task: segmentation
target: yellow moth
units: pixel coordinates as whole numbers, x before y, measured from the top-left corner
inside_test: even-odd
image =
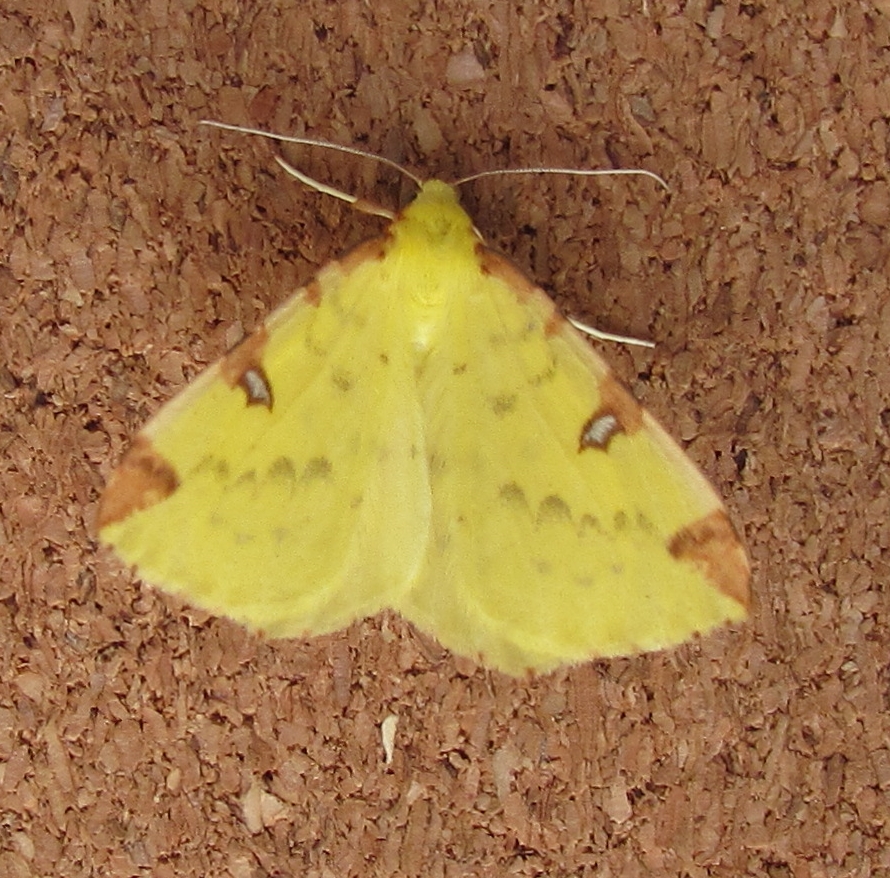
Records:
[[[547,295],[481,242],[451,185],[431,179],[382,235],[324,267],[248,337],[173,399],[143,428],[110,479],[98,515],[99,536],[148,581],[277,638],[329,632],[388,607],[394,609],[450,649],[517,676],[594,658],[663,648],[747,615],[750,565],[716,491],[663,429],[628,393],[584,337],[560,315]]]

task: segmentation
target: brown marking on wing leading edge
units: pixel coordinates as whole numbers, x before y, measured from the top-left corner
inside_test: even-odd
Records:
[[[606,375],[599,381],[600,404],[583,425],[579,439],[579,452],[589,449],[608,450],[609,443],[618,433],[633,434],[642,427],[643,410],[630,393],[613,375]]]
[[[383,260],[392,240],[392,234],[388,231],[382,235],[361,243],[338,259],[337,263],[344,274],[348,274],[358,266],[368,261]]]
[[[268,333],[264,327],[260,327],[220,360],[220,374],[230,387],[240,387],[245,392],[248,405],[262,405],[271,411],[273,404],[272,387],[262,365],[263,352],[267,342]]]
[[[748,559],[737,534],[724,509],[718,509],[680,530],[671,539],[668,546],[671,555],[678,559],[691,562],[702,571],[708,581],[719,591],[736,601],[747,611],[750,604],[750,591],[749,587],[750,569]]]
[[[306,286],[304,290],[304,298],[307,303],[317,307],[321,300],[321,288],[317,279],[313,278]]]
[[[340,275],[347,275],[361,264],[370,261],[378,261],[384,258],[392,239],[392,235],[388,232],[383,235],[359,244],[342,255],[337,259],[327,263],[311,281],[304,287],[303,294],[306,302],[314,306],[319,306],[324,293],[324,284],[326,279]]]
[[[549,337],[554,336],[563,331],[568,322],[558,311],[555,307],[544,327],[545,335]]]
[[[546,293],[537,286],[517,267],[506,257],[494,251],[482,243],[478,243],[475,247],[480,269],[483,273],[497,278],[515,292],[521,301],[537,295],[551,306],[552,310],[556,311],[555,306]]]
[[[135,512],[148,508],[164,500],[179,488],[179,480],[171,465],[155,451],[150,441],[143,436],[137,436],[133,443],[110,478],[101,502],[97,519],[99,529],[123,520]]]

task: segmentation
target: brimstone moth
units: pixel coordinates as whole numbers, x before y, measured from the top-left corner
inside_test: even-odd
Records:
[[[390,607],[451,649],[514,675],[547,671],[562,664],[667,647],[747,614],[750,564],[718,494],[659,424],[641,407],[542,290],[481,242],[451,185],[431,179],[383,234],[324,267],[256,330],[160,410],[141,431],[109,481],[98,515],[100,537],[148,581],[272,636],[305,636],[331,631]]]

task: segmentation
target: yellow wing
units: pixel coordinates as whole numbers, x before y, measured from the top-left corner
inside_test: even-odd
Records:
[[[280,636],[327,632],[391,604],[416,574],[426,546],[430,508],[421,412],[415,389],[413,357],[402,306],[379,281],[383,266],[381,242],[371,242],[342,262],[333,263],[267,320],[266,325],[208,370],[148,423],[110,480],[99,513],[100,536],[149,581],[211,610]]]
[[[552,301],[494,253],[481,251],[475,278],[459,278],[421,379],[433,504],[432,531],[424,568],[401,606],[404,614],[456,652],[479,657],[485,664],[516,674],[592,658],[668,647],[724,622],[745,617],[748,603],[748,562],[716,492],[658,424],[633,399],[579,333],[556,313]]]
[[[661,428],[638,406],[545,295],[479,243],[450,186],[432,180],[392,225],[387,236],[326,269],[246,342],[211,369],[148,424],[110,483],[100,511],[100,535],[149,580],[272,634],[321,633],[389,605],[454,650],[516,675],[593,657],[669,646],[747,612],[748,562],[716,493]]]

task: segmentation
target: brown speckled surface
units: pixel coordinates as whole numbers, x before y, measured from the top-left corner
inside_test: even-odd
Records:
[[[888,291],[890,3],[459,2],[451,3],[43,3],[15,0],[0,11],[0,871],[9,876],[543,876],[872,876],[888,871],[888,473],[890,298]],[[195,127],[204,117],[358,144],[442,178],[505,166],[644,166],[669,180],[668,196],[640,181],[491,180],[469,189],[464,200],[485,236],[551,291],[563,310],[602,328],[655,339],[655,352],[605,348],[617,371],[713,479],[745,534],[755,568],[752,623],[667,654],[595,663],[525,683],[482,671],[387,615],[313,641],[266,642],[142,587],[94,540],[100,489],[133,432],[203,366],[241,338],[327,259],[380,230],[380,223],[282,178],[269,144]],[[397,203],[404,184],[349,156],[290,151],[302,170],[383,203]],[[387,761],[380,726],[397,716],[391,761]]]

